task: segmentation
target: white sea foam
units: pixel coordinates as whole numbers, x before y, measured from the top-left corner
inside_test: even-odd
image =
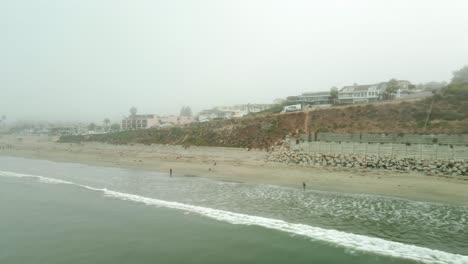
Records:
[[[454,264],[468,264],[468,256],[461,255],[392,241],[334,230],[320,228],[302,224],[291,223],[281,220],[243,214],[221,210],[156,199],[142,196],[87,186],[65,181],[40,176],[0,171],[0,176],[27,177],[36,178],[45,183],[52,183],[73,184],[90,190],[103,192],[105,196],[130,201],[142,203],[155,206],[176,209],[199,214],[217,220],[234,224],[238,224],[260,226],[265,228],[278,230],[311,238],[315,240],[322,241],[332,244],[341,246],[349,250],[353,250],[413,260],[426,263],[437,264],[449,263]]]
[[[60,180],[44,177],[40,176],[42,177],[39,177],[39,181],[44,183],[57,184],[74,184],[74,183],[66,181]]]
[[[0,171],[0,175],[2,176],[15,177],[20,177],[18,178],[27,177],[38,178],[41,176],[26,174],[19,173],[4,171]]]
[[[77,184],[67,181],[52,178],[36,175],[24,174],[12,172],[0,171],[0,175],[2,176],[15,177],[25,178],[23,177],[30,178],[37,178],[40,182],[52,184],[72,184],[77,185]]]

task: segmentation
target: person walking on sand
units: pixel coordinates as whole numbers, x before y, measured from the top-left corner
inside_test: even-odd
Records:
[[[172,177],[172,168],[170,168],[170,177]]]
[[[304,192],[306,188],[306,183],[304,182],[302,184]]]

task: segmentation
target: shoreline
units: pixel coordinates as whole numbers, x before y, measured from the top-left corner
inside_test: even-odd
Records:
[[[101,166],[150,171],[167,172],[172,168],[175,176],[194,176],[223,181],[241,182],[251,184],[267,184],[301,189],[303,180],[307,184],[307,188],[320,191],[383,196],[420,201],[454,204],[468,206],[468,177],[429,176],[419,173],[382,170],[347,169],[328,167],[313,167],[267,162],[265,151],[215,147],[189,147],[158,145],[147,146],[143,145],[113,145],[101,143],[89,142],[79,144],[75,143],[57,143],[55,138],[36,136],[23,137],[23,141],[19,141],[13,136],[0,136],[0,146],[11,145],[8,149],[0,149],[0,156],[8,156],[47,160],[58,162],[80,163],[95,166]]]

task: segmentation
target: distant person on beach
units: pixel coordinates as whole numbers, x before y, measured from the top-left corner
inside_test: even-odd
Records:
[[[303,188],[304,191],[306,188],[306,183],[304,181],[302,184]]]
[[[170,168],[170,177],[172,177],[172,168]]]

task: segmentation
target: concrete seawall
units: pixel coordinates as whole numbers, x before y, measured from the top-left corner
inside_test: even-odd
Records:
[[[443,134],[425,134],[381,133],[378,134],[374,133],[340,133],[322,132],[318,132],[311,135],[311,141],[340,142],[348,142],[371,143],[384,143],[407,144],[430,144],[453,145],[468,145],[468,134],[459,134],[455,135]],[[305,135],[302,137],[309,137],[309,135]]]
[[[300,139],[286,139],[281,144],[270,149],[267,159],[266,161],[292,164],[296,164],[304,166],[321,167],[327,166],[343,168],[374,169],[381,169],[406,172],[414,171],[434,175],[441,175],[464,176],[468,176],[468,149],[464,146],[431,145],[421,144],[366,143],[348,142],[323,142],[317,141],[311,142],[303,141]]]
[[[318,133],[310,135],[303,135],[298,139],[290,139],[290,149],[296,151],[315,154],[344,154],[375,155],[380,157],[413,158],[423,160],[468,160],[468,135],[419,135],[373,134],[358,134],[354,133],[350,134],[328,133]]]
[[[295,150],[301,152],[317,154],[321,153],[328,154],[355,154],[366,155],[389,156],[399,158],[414,158],[428,160],[468,160],[468,146],[446,145],[441,145],[435,144],[431,145],[425,144],[412,144],[376,143],[339,142],[322,142],[318,141],[312,142],[302,142],[296,143],[294,140],[291,144],[291,150]]]

